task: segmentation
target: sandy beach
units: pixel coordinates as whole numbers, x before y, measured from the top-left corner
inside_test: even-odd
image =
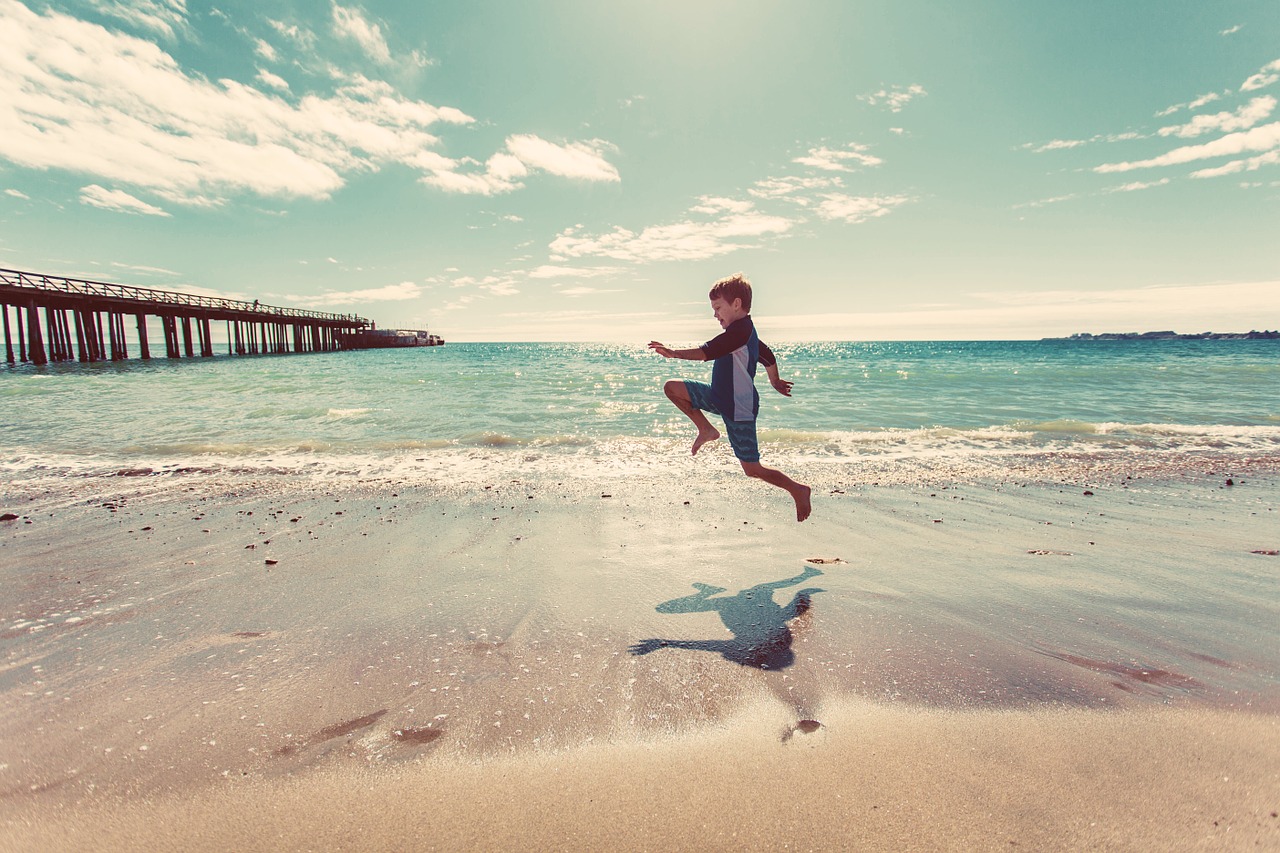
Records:
[[[415,476],[312,479],[268,470],[103,471],[7,486],[0,552],[7,580],[0,598],[0,845],[5,849],[968,849],[1248,850],[1280,846],[1280,537],[1280,465],[1270,458],[1220,465],[1209,455],[1170,454],[1157,465],[1026,457],[1005,473],[795,463],[815,486],[815,517],[795,525],[783,494],[744,480],[724,453],[689,461],[687,477],[621,465],[567,478],[528,462],[470,477],[436,467]]]

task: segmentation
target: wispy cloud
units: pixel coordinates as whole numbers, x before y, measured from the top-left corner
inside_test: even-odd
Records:
[[[1211,142],[1198,145],[1180,147],[1159,156],[1143,160],[1104,164],[1094,167],[1094,171],[1102,174],[1126,172],[1139,169],[1186,164],[1201,160],[1253,152],[1266,152],[1280,147],[1280,122],[1274,122],[1247,131],[1232,133]]]
[[[1038,146],[1031,144],[1023,145],[1024,148],[1029,147],[1036,153],[1040,153],[1057,150],[1065,150],[1083,146],[1088,144],[1087,140],[1072,139],[1074,140],[1053,140]]]
[[[495,195],[510,192],[523,187],[522,179],[537,171],[581,181],[617,182],[621,180],[618,170],[605,159],[605,152],[613,150],[613,145],[602,140],[557,144],[533,135],[524,134],[508,137],[505,150],[495,153],[484,165],[484,171],[462,171],[467,167],[479,165],[474,159],[451,160],[435,155],[429,163],[423,163],[431,172],[421,179],[423,183],[450,192],[464,194]]]
[[[278,91],[285,92],[290,91],[290,87],[287,81],[275,74],[264,69],[259,69],[256,78],[265,85]]]
[[[1248,78],[1240,87],[1240,91],[1253,91],[1264,88],[1273,84],[1280,80],[1280,58],[1267,64],[1257,73]]]
[[[602,152],[613,149],[610,144],[602,140],[556,144],[534,135],[524,134],[509,137],[506,142],[508,151],[525,166],[559,176],[589,181],[619,182],[620,177],[616,168],[605,160]]]
[[[279,58],[276,48],[264,40],[259,38],[255,42],[254,51],[257,56],[268,62],[276,62]]]
[[[916,98],[924,96],[928,94],[921,84],[913,84],[908,86],[898,85],[890,86],[868,95],[859,96],[858,100],[864,101],[872,106],[884,106],[894,113],[900,112],[909,102]]]
[[[167,39],[173,39],[177,31],[185,28],[187,11],[185,0],[91,0],[90,5],[98,12],[124,22],[129,25],[161,36]]]
[[[1052,140],[1046,143],[1025,143],[1018,147],[1024,150],[1029,150],[1033,153],[1043,153],[1053,151],[1069,150],[1101,142],[1112,143],[1130,141],[1145,138],[1135,130],[1118,134],[1099,134],[1087,139],[1062,139]]]
[[[1220,166],[1199,170],[1191,173],[1190,177],[1201,179],[1219,177],[1247,171],[1253,171],[1265,166],[1280,164],[1280,151],[1274,149],[1253,157],[1234,160]]]
[[[363,10],[357,7],[345,7],[333,2],[332,9],[332,20],[335,34],[353,41],[358,44],[365,54],[381,65],[391,64],[391,52],[379,24],[369,21]]]
[[[582,267],[570,267],[548,264],[537,267],[528,273],[528,277],[532,279],[577,278],[594,278],[615,275],[621,271],[622,267],[612,266]]]
[[[851,224],[855,224],[886,215],[894,208],[909,201],[909,197],[904,195],[886,196],[852,196],[840,193],[823,195],[816,208],[816,213],[823,219],[840,221]]]
[[[382,287],[340,292],[327,292],[311,297],[293,298],[295,304],[310,307],[350,305],[371,302],[405,301],[418,298],[423,292],[423,287],[413,282],[405,281],[397,284],[387,285]]]
[[[793,159],[794,163],[828,171],[853,171],[849,164],[850,162],[869,167],[877,166],[883,163],[882,159],[868,153],[869,146],[851,142],[845,149],[833,149],[826,147],[811,148],[807,155]]]
[[[1190,138],[1213,132],[1226,132],[1247,129],[1268,118],[1274,110],[1277,104],[1276,98],[1269,96],[1261,96],[1253,99],[1234,112],[1225,111],[1210,115],[1196,115],[1191,121],[1184,124],[1165,127],[1158,130],[1160,136],[1177,136],[1181,138]]]
[[[109,211],[165,217],[172,216],[167,211],[143,201],[121,190],[108,190],[98,185],[94,184],[83,187],[80,192],[81,203]]]
[[[1012,205],[1012,209],[1017,210],[1031,208],[1040,208],[1055,204],[1073,200],[1079,197],[1079,194],[1072,193]]]
[[[552,241],[549,247],[553,260],[559,262],[582,257],[604,257],[627,262],[643,262],[708,259],[758,245],[762,237],[787,233],[795,223],[791,219],[764,213],[751,208],[745,211],[724,211],[706,218],[692,216],[675,223],[646,227],[638,233],[620,226],[605,234],[587,234],[581,224],[567,228]]]
[[[559,294],[571,298],[580,298],[585,296],[612,293],[622,292],[622,289],[616,288],[609,289],[586,286],[580,286],[566,287],[559,285],[553,285]]]
[[[747,192],[754,197],[765,199],[777,199],[786,198],[804,206],[809,204],[807,193],[818,190],[823,190],[842,187],[843,183],[839,175],[828,177],[808,177],[794,176],[767,178],[756,182]]]
[[[1240,32],[1243,28],[1243,24],[1238,24],[1220,31],[1219,35],[1224,36],[1228,36]]]
[[[178,272],[164,268],[144,265],[128,264],[121,262],[113,262],[109,265],[114,268],[127,270],[134,273],[139,273],[145,275],[156,275],[168,277],[173,277],[181,275]]]
[[[1182,104],[1176,104],[1158,112],[1155,114],[1157,118],[1165,117],[1185,109],[1195,110],[1207,104],[1218,100],[1224,96],[1224,93],[1212,92],[1200,96],[1188,103]]]
[[[1103,192],[1109,193],[1138,191],[1154,187],[1166,185],[1170,183],[1170,179],[1166,177],[1155,181],[1147,182],[1133,182],[1109,188]]]
[[[30,198],[27,194],[15,189],[6,189],[5,194],[15,198],[26,200],[30,200]]]

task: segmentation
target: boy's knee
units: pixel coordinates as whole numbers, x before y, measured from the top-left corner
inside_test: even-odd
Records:
[[[688,393],[685,384],[682,380],[677,380],[673,379],[666,382],[664,386],[664,391],[667,396],[672,399],[688,399]]]

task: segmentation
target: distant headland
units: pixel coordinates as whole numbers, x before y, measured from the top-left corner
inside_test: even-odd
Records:
[[[1043,340],[1100,341],[1133,340],[1147,341],[1154,340],[1280,340],[1280,331],[1254,331],[1229,333],[1207,332],[1182,334],[1172,331],[1160,331],[1090,334],[1092,333],[1077,333],[1067,337],[1047,338]]]

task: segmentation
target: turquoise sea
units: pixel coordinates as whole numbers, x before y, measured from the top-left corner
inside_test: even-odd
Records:
[[[452,343],[444,347],[340,353],[74,364],[0,367],[0,434],[4,468],[14,476],[30,470],[71,472],[87,466],[272,463],[276,467],[338,460],[423,461],[447,457],[498,458],[531,451],[567,466],[576,460],[676,454],[691,438],[689,426],[664,397],[661,386],[668,377],[707,378],[709,364],[663,360],[641,345]],[[813,343],[776,346],[783,376],[796,383],[792,399],[775,393],[760,372],[761,436],[764,453],[816,458],[946,451],[961,454],[1012,448],[1086,451],[1098,447],[1141,449],[1211,448],[1244,454],[1280,452],[1280,343],[1273,341],[1053,341]]]

